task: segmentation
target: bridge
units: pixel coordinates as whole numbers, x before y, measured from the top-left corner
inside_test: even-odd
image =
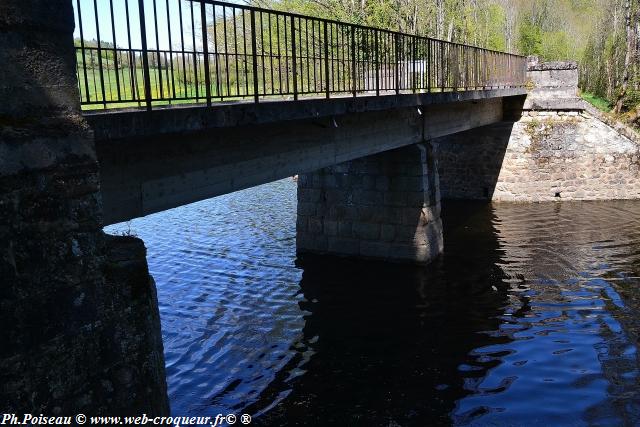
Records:
[[[157,303],[153,282],[149,280],[143,243],[131,237],[105,236],[102,226],[298,174],[297,251],[427,263],[442,251],[439,181],[432,139],[518,119],[525,97],[526,64],[524,57],[419,36],[241,5],[207,0],[2,0],[0,8],[0,69],[4,78],[0,86],[0,217],[0,275],[3,279],[1,327],[5,349],[0,354],[0,397],[7,412],[60,413],[168,413]]]
[[[99,164],[104,224],[122,221],[294,175],[300,175],[298,250],[345,254],[390,259],[426,261],[441,252],[441,243],[437,196],[423,197],[427,187],[437,188],[432,153],[427,160],[420,151],[406,149],[404,161],[417,172],[391,171],[385,165],[403,147],[426,143],[435,138],[495,123],[516,116],[525,96],[525,57],[413,35],[288,13],[215,1],[138,1],[136,7],[125,2],[125,13],[114,14],[114,2],[95,2],[90,9],[79,0],[75,1],[79,37],[76,46],[78,88],[86,119],[94,131]],[[367,158],[379,166],[350,180],[343,176],[365,172],[352,172],[347,163]],[[87,26],[95,30],[96,42],[86,42]],[[139,45],[132,41],[132,28],[140,28]],[[376,176],[394,185],[375,184]],[[421,209],[433,210],[427,222]],[[426,228],[416,233],[421,216]],[[380,243],[382,228],[391,229]],[[322,193],[328,200],[316,206]],[[364,178],[370,183],[352,184]],[[340,169],[325,169],[341,164]]]

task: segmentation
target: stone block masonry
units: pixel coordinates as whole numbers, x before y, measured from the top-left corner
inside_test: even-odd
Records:
[[[429,144],[416,144],[361,158],[300,175],[298,180],[297,253],[316,253],[418,263],[426,263],[438,256],[443,250],[442,227],[440,212],[438,177],[434,158]]]
[[[95,155],[93,135],[80,113],[73,44],[73,10],[70,0],[0,0],[0,200],[0,408],[3,413],[61,415],[87,414],[118,415],[147,413],[161,415],[169,413],[159,319],[154,284],[148,273],[143,242],[136,238],[107,236],[102,232],[98,166]]]
[[[577,97],[577,65],[572,62],[562,62],[539,64],[534,61],[527,73],[534,86],[528,96],[522,112],[515,122],[504,122],[432,140],[438,159],[442,198],[461,199],[490,199],[497,201],[605,200],[610,199],[640,199],[640,145],[637,138],[607,122]]]
[[[633,199],[640,198],[640,146],[599,120],[586,113],[570,112],[531,111],[525,112],[521,120],[515,123],[502,123],[440,139],[434,141],[440,169],[442,197],[452,199],[491,199],[495,201],[528,201]]]

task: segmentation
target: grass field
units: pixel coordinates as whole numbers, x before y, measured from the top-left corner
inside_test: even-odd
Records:
[[[581,97],[595,107],[604,112],[611,112],[611,104],[606,99],[602,98],[590,93],[586,92],[582,92]]]

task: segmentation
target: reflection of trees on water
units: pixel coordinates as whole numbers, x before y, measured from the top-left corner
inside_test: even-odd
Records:
[[[520,277],[527,284],[521,289],[530,296],[534,311],[538,312],[550,306],[556,307],[557,316],[547,316],[531,323],[532,328],[557,329],[575,321],[588,323],[595,318],[593,332],[603,339],[593,347],[602,372],[583,375],[573,386],[577,389],[589,387],[589,383],[604,377],[608,396],[602,396],[602,401],[588,408],[583,416],[587,422],[622,423],[632,424],[640,422],[640,388],[638,370],[640,363],[637,350],[640,324],[637,314],[640,308],[640,292],[638,288],[640,272],[640,223],[636,220],[640,213],[640,205],[636,202],[619,201],[615,202],[568,202],[531,205],[503,204],[494,205],[499,243],[505,252],[505,263],[501,266],[508,277]]]

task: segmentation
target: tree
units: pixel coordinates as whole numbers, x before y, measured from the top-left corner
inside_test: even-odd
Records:
[[[614,111],[617,113],[621,112],[623,108],[623,102],[626,94],[629,81],[629,69],[631,65],[631,58],[633,54],[633,48],[634,36],[631,21],[631,0],[625,0],[625,19],[626,41],[626,50],[623,71],[622,83],[617,98]]]

